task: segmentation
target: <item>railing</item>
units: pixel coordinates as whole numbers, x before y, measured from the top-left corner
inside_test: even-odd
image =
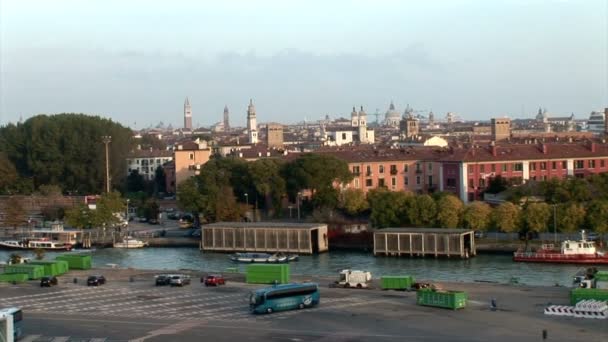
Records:
[[[553,253],[546,253],[524,252],[515,252],[513,257],[519,258],[542,259],[568,260],[580,259],[584,256],[593,257],[597,257],[597,254],[582,255],[578,254],[576,255],[572,255]]]

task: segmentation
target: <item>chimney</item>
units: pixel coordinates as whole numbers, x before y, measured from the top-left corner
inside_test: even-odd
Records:
[[[547,154],[548,152],[548,145],[544,143],[543,142],[541,146],[542,148],[542,152],[543,154]]]
[[[595,142],[591,142],[590,147],[592,153],[595,153],[596,151],[596,144]]]
[[[495,141],[491,141],[490,144],[491,152],[493,156],[497,156],[497,149]]]

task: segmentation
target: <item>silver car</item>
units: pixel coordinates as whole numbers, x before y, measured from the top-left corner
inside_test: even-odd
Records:
[[[190,277],[187,275],[173,275],[172,277],[171,275],[170,285],[173,286],[180,286],[189,285],[191,281]]]

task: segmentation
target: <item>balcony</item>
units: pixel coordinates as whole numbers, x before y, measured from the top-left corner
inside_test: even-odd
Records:
[[[416,169],[415,173],[418,174],[422,174],[423,172],[423,170],[421,169]]]
[[[369,177],[373,176],[373,172],[369,171],[367,171],[366,174],[367,177]]]
[[[396,169],[391,169],[390,172],[391,175],[396,175],[398,174],[398,170]]]
[[[358,171],[355,172],[354,170],[352,173],[353,176],[358,176],[356,177],[360,176],[361,173]]]

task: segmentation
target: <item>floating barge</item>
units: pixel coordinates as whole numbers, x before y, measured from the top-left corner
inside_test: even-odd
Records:
[[[475,239],[473,230],[459,229],[435,228],[387,228],[374,231],[374,255],[421,257],[429,256],[438,257],[451,257],[468,258],[476,255]]]
[[[201,250],[206,251],[231,252],[252,252],[308,254],[313,254],[328,251],[327,224],[305,223],[259,222],[219,222],[202,226],[201,243]]]

